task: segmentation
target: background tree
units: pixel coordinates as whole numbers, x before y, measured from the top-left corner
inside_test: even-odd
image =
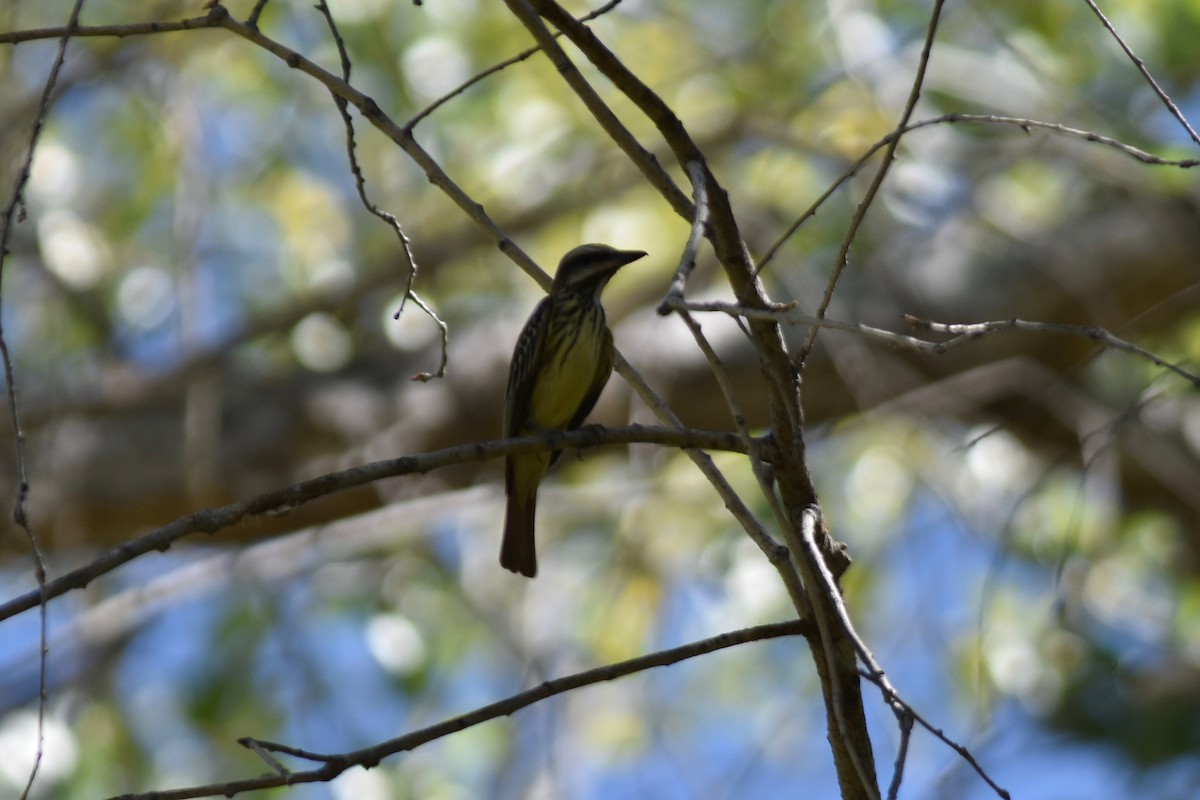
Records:
[[[314,779],[288,797],[777,796],[781,786],[823,796],[1189,797],[1200,787],[1196,554],[1200,519],[1196,301],[1200,243],[1195,182],[1200,10],[1185,2],[1087,2],[609,2],[588,25],[612,57],[550,2],[230,4],[11,2],[0,16],[0,148],[6,166],[2,322],[23,452],[0,463],[20,521],[4,538],[0,780],[19,792],[42,754],[29,796],[92,797],[212,784],[229,791],[277,761]],[[675,433],[618,377],[592,417],[611,429],[583,431],[541,492],[538,580],[527,583],[498,568],[500,454],[563,441],[495,442],[511,341],[542,290],[524,274],[591,239],[651,252],[617,277],[605,297],[619,350],[686,429]],[[809,544],[826,546],[809,501],[855,562],[840,578],[850,619],[906,705],[971,753],[958,754],[864,681],[865,729],[855,724],[849,640]],[[549,679],[597,680],[630,674],[548,699],[518,692]],[[369,749],[405,733],[430,742],[400,756]],[[31,541],[39,541],[54,598],[42,607]],[[510,713],[448,736],[456,714]],[[355,752],[370,771],[308,754]],[[643,669],[720,645],[728,648],[657,670]]]

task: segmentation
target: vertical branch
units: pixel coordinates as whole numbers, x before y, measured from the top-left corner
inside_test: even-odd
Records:
[[[38,540],[27,514],[26,504],[30,488],[24,433],[22,427],[13,364],[2,321],[0,316],[0,358],[3,362],[10,421],[14,436],[18,485],[12,513],[13,520],[25,533],[31,549],[35,575],[42,600],[39,611],[39,651],[37,741],[33,762],[27,782],[21,795],[22,800],[28,797],[35,782],[43,754],[45,713],[47,698],[46,670],[47,666],[47,644],[46,575],[45,560]],[[65,60],[68,43],[78,23],[84,0],[75,0],[53,64],[43,89],[36,112],[25,155],[17,174],[10,199],[0,216],[0,301],[3,300],[3,271],[14,217],[23,222],[26,213],[24,191],[30,177],[34,157],[58,77]]]
[[[692,159],[686,163],[685,170],[693,186],[695,209],[691,229],[677,268],[664,298],[656,310],[659,315],[665,316],[677,308],[673,304],[684,301],[684,289],[687,280],[694,270],[699,246],[709,227],[710,213],[709,198],[704,166],[700,161]]]
[[[778,572],[796,611],[802,618],[807,616],[808,601],[788,550],[771,536],[733,489],[707,453],[694,448],[684,450],[709,481],[732,514]],[[709,225],[710,213],[704,167],[699,161],[690,161],[685,167],[694,187],[694,212],[690,233],[666,297],[659,307],[660,315],[677,309],[675,304],[683,302],[683,287],[694,266],[698,248]],[[760,443],[750,435],[727,374],[696,324],[685,309],[680,314],[693,332],[701,348],[710,359],[755,469],[755,473],[761,480],[766,471],[759,454]],[[618,369],[652,411],[665,423],[682,428],[682,422],[624,358],[618,355]],[[768,486],[764,482],[764,491],[773,499]],[[773,504],[773,510],[780,514],[777,504]]]
[[[709,205],[706,173],[702,164],[694,159],[686,164],[685,169],[694,187],[695,213],[690,232],[674,276],[664,299],[656,309],[661,316],[676,312],[689,330],[699,348],[708,361],[730,411],[739,434],[745,443],[753,472],[780,528],[787,528],[789,523],[774,491],[773,475],[762,459],[760,442],[750,434],[746,417],[738,400],[736,391],[721,360],[685,306],[684,286],[694,268],[698,248],[709,225]],[[810,614],[809,602],[801,590],[792,595],[797,613],[804,617]],[[786,572],[780,570],[786,584],[800,586],[799,575],[792,564],[788,561]]]
[[[540,13],[555,26],[658,127],[681,165],[700,163],[712,218],[708,235],[740,304],[753,308],[768,308],[770,303],[754,269],[747,246],[743,241],[727,195],[707,166],[703,155],[673,111],[617,58],[586,25],[581,24],[553,0],[530,0]],[[789,358],[777,320],[750,318],[747,323],[765,381],[774,440],[778,453],[776,479],[787,520],[783,530],[811,603],[827,605],[832,601],[821,595],[821,584],[804,578],[814,572],[798,536],[804,510],[818,503],[807,465],[798,372]],[[873,800],[879,796],[853,649],[843,637],[813,638],[811,649],[825,699],[827,728],[842,795],[846,800]],[[521,12],[526,0],[506,0],[551,56],[566,79],[570,61],[552,56],[558,44]],[[838,575],[846,566],[844,555],[821,527],[822,556],[836,559]]]

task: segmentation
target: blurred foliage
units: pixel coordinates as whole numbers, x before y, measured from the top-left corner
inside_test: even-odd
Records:
[[[395,146],[356,116],[356,151],[371,199],[402,222],[420,269],[413,286],[450,327],[449,374],[425,385],[406,379],[438,364],[438,328],[410,301],[395,321],[406,280],[397,237],[358,202],[341,121],[324,88],[227,31],[74,39],[32,168],[26,219],[13,227],[3,275],[3,331],[12,350],[33,468],[31,510],[56,574],[185,513],[356,463],[496,436],[510,342],[539,293]],[[235,742],[248,735],[331,753],[366,746],[578,670],[788,615],[778,578],[684,456],[640,446],[564,458],[543,492],[539,523],[542,576],[527,584],[498,569],[499,464],[472,465],[347,493],[135,563],[51,604],[48,719],[36,797],[89,798],[257,775],[265,767]],[[1080,337],[1000,333],[935,356],[895,351],[866,338],[825,330],[804,375],[812,465],[830,525],[856,561],[845,582],[850,613],[903,694],[926,718],[966,744],[998,782],[1020,797],[1185,797],[1200,793],[1200,394],[1174,375]],[[1019,318],[1104,327],[1195,373],[1200,357],[1200,199],[1193,170],[1145,165],[1095,142],[1007,125],[959,122],[911,131],[854,246],[829,314],[902,332],[901,313],[948,321]],[[591,26],[685,121],[728,191],[752,252],[759,255],[896,122],[910,89],[931,6],[906,0],[627,0]],[[279,797],[777,797],[780,785],[834,793],[819,694],[802,642],[773,640],[572,693],[319,786],[296,787]],[[732,419],[682,326],[653,314],[688,230],[611,144],[539,54],[471,86],[415,125],[414,137],[545,268],[580,240],[649,250],[654,262],[621,274],[605,296],[619,347],[692,425],[729,430]],[[1091,131],[1166,158],[1195,158],[1198,150],[1083,2],[975,1],[946,6],[915,121],[951,112],[1024,117]],[[335,0],[330,6],[353,61],[352,82],[401,124],[478,72],[529,47],[529,37],[499,2]],[[1108,0],[1103,10],[1194,125],[1200,118],[1200,4],[1192,0]],[[773,297],[812,313],[876,161],[869,163],[786,241],[761,275]],[[1,625],[0,794],[20,792],[35,743],[37,623],[28,613]],[[11,191],[57,41],[0,44],[0,185]],[[991,795],[948,748],[916,734],[901,796],[971,798]],[[268,2],[259,28],[333,71],[339,62],[329,31],[310,3]],[[753,354],[728,319],[703,319],[755,426],[765,425]],[[199,3],[88,1],[85,25],[167,21],[203,13]],[[63,23],[68,0],[14,0],[0,9],[0,34]],[[586,63],[582,70],[635,134],[684,183],[655,130]],[[4,598],[34,585],[27,554],[15,528],[4,539]],[[616,380],[594,417],[605,423],[650,419]],[[771,516],[740,456],[716,460],[762,520]],[[694,299],[729,298],[724,282],[705,256],[688,291]],[[880,765],[890,765],[896,727],[881,704],[871,709]],[[7,459],[0,472],[10,497],[16,471]],[[254,3],[230,0],[229,12],[243,19]]]

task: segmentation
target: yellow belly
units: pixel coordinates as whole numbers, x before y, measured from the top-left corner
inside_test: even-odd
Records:
[[[603,350],[608,346],[608,337],[602,318],[598,318],[588,332],[573,338],[567,345],[552,355],[551,368],[541,370],[530,396],[528,423],[532,428],[553,429],[565,428],[575,416],[588,395],[599,371],[608,368]]]

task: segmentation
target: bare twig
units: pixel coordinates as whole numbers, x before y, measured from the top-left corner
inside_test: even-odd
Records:
[[[780,575],[795,608],[804,608],[805,596],[797,574],[791,564],[788,548],[780,543],[768,532],[706,452],[694,447],[686,447],[682,450],[693,462],[713,487],[731,514]],[[615,369],[631,386],[647,406],[663,423],[681,430],[685,429],[680,419],[628,361],[617,352]]]
[[[1171,113],[1180,123],[1194,142],[1200,146],[1200,137],[1177,106],[1160,86],[1149,71],[1142,59],[1136,55],[1093,0],[1084,0],[1116,41]]]
[[[418,270],[409,239],[397,218],[391,213],[382,209],[368,197],[365,177],[358,162],[355,130],[347,99],[338,94],[330,92],[345,126],[348,161],[361,203],[373,215],[381,220],[391,228],[399,241],[406,268],[406,278],[400,306],[392,318],[399,319],[406,300],[411,298],[438,328],[440,333],[440,360],[436,372],[420,372],[413,376],[413,380],[424,381],[444,377],[448,356],[448,326],[415,291],[414,286]],[[334,39],[339,56],[343,81],[349,85],[352,68],[352,64],[343,39],[325,0],[318,0],[316,7],[325,20]]]
[[[412,375],[410,379],[419,382],[424,382],[444,376],[448,360],[448,326],[430,305],[426,303],[420,295],[410,289],[407,295],[437,326],[441,337],[440,352],[440,360],[436,372],[432,373],[424,371]],[[400,314],[399,310],[394,314],[394,319],[398,319]]]
[[[542,20],[526,0],[505,0],[506,5],[530,32],[566,82],[605,131],[680,215],[689,218],[695,214],[692,204],[648,150],[641,145],[604,102],[566,55]],[[570,30],[562,31],[570,37]],[[570,17],[572,24],[577,22]]]
[[[404,127],[406,131],[411,131],[417,124],[453,98],[459,96],[472,86],[492,75],[508,67],[526,60],[542,50],[539,45],[527,49],[516,55],[495,64],[476,74],[449,92],[441,96],[408,120]],[[623,0],[608,0],[610,1],[579,18],[579,22],[587,22],[607,13],[620,4]],[[560,31],[552,35],[557,38],[563,35]]]
[[[671,303],[684,300],[684,289],[688,278],[694,270],[699,247],[710,225],[710,215],[706,171],[701,161],[691,160],[685,166],[685,170],[692,184],[695,207],[690,233],[671,282],[664,298],[656,310],[659,315],[666,316],[674,310]]]
[[[889,141],[878,169],[848,226],[821,300],[815,313],[815,317],[822,318],[826,315],[839,279],[848,262],[850,248],[867,213],[891,168],[901,138],[898,134]],[[928,25],[925,39],[908,99],[894,130],[899,133],[905,129],[920,96],[936,33],[944,0],[935,0]],[[797,356],[797,362],[803,364],[810,352],[820,328],[813,327],[806,336]]]
[[[32,790],[42,761],[45,738],[45,712],[47,700],[47,579],[45,561],[40,544],[27,514],[26,505],[30,489],[28,465],[13,363],[2,321],[0,319],[0,349],[6,386],[9,415],[14,437],[14,452],[18,484],[11,515],[13,520],[24,532],[31,550],[39,600],[39,653],[37,731],[34,758],[21,798],[25,800]],[[75,0],[66,25],[62,31],[56,56],[46,80],[35,114],[25,153],[14,182],[10,199],[0,216],[0,298],[2,298],[3,274],[14,217],[21,221],[25,218],[24,191],[30,177],[33,160],[60,71],[65,62],[68,43],[78,25],[84,0]]]
[[[878,339],[892,346],[931,352],[938,352],[943,343],[932,342],[859,323],[849,323],[825,317],[819,318],[799,313],[796,309],[796,300],[785,304],[774,304],[768,308],[753,308],[719,301],[697,302],[690,301],[679,304],[681,309],[694,312],[713,312],[749,319],[774,319],[796,325],[809,325],[856,333]]]
[[[322,754],[287,745],[246,738],[238,741],[257,752],[268,751],[322,763],[321,767],[307,771],[269,774],[257,778],[174,790],[122,795],[111,800],[185,800],[192,798],[216,796],[231,797],[241,793],[274,787],[330,781],[352,766],[374,767],[388,756],[407,751],[473,726],[514,713],[548,698],[586,686],[608,681],[746,643],[787,636],[811,636],[811,626],[799,619],[744,629],[548,681],[536,687],[436,724],[360,750],[338,754]]]
[[[255,4],[250,14],[247,18],[247,24],[253,27],[257,27],[258,21],[269,0],[256,0]]]
[[[904,773],[914,720],[911,715],[906,714],[899,719],[900,740],[893,768],[893,777],[888,789],[887,800],[897,800]]]
[[[684,302],[679,304],[680,309],[695,312],[713,312],[750,319],[776,318],[794,324],[810,325],[854,333],[876,339],[893,347],[941,355],[952,349],[993,334],[1011,330],[1073,336],[1090,339],[1106,347],[1122,351],[1148,361],[1169,371],[1200,388],[1200,375],[1188,371],[1147,350],[1118,337],[1102,327],[1074,325],[1013,319],[970,323],[945,323],[930,321],[905,313],[904,321],[916,328],[953,335],[951,339],[935,342],[858,323],[850,323],[833,319],[812,317],[795,311],[795,302],[768,309],[751,308],[723,302]]]
[[[823,639],[832,634],[831,623],[836,622],[839,635],[850,639],[859,658],[868,668],[859,673],[880,688],[884,698],[897,718],[903,733],[915,720],[966,759],[981,777],[1002,797],[1007,799],[1009,795],[994,782],[964,747],[950,739],[939,729],[934,729],[902,699],[888,680],[884,671],[855,629],[834,578],[817,548],[816,535],[820,528],[819,510],[814,507],[805,514],[801,529],[801,537],[812,564],[816,565],[817,573],[814,577],[823,585],[826,596],[832,599],[831,609],[834,614],[835,620],[825,620],[818,614],[816,622]],[[898,756],[889,797],[898,790],[904,764]],[[904,741],[901,752],[905,752],[908,744]]]
[[[870,146],[860,157],[847,167],[811,205],[775,239],[759,259],[756,274],[764,269],[775,257],[782,246],[843,184],[856,174],[879,151],[901,136],[920,129],[941,124],[970,123],[1017,127],[1028,134],[1031,129],[1040,129],[1063,136],[1101,145],[1115,150],[1144,164],[1155,166],[1169,166],[1187,169],[1200,166],[1200,159],[1166,159],[1115,139],[1093,132],[1046,121],[1008,116],[955,113],[949,113],[913,122],[898,132],[892,131]]]
[[[681,318],[708,362],[722,392],[739,434],[746,443],[754,473],[781,529],[788,525],[786,515],[780,506],[766,468],[758,454],[755,441],[749,432],[746,418],[731,380],[720,359],[703,333],[701,327],[683,306],[686,281],[694,267],[698,249],[710,226],[710,212],[707,170],[700,161],[693,160],[686,163],[686,171],[693,186],[694,206],[695,210],[688,238],[675,273],[667,293],[657,310],[661,316],[676,312]],[[794,595],[797,612],[803,616],[808,613],[807,599],[801,590]],[[794,570],[788,569],[795,584],[799,588],[798,576]]]
[[[776,497],[769,472],[758,451],[757,441],[749,433],[746,418],[728,374],[700,327],[682,305],[686,280],[694,266],[697,251],[710,224],[707,182],[708,174],[700,161],[689,161],[686,170],[693,185],[695,213],[690,233],[670,288],[658,308],[660,314],[678,313],[709,363],[721,389],[738,431],[746,445],[753,471],[781,529],[789,523]],[[744,524],[744,528],[778,571],[798,614],[803,617],[809,614],[808,601],[797,573],[787,556],[787,550],[768,534],[755,517],[752,525]],[[709,458],[707,464],[696,461],[702,472],[712,480],[720,478],[713,484],[722,495],[728,484]],[[673,414],[665,421],[680,424]]]
[[[857,741],[851,733],[843,697],[843,688],[840,683],[845,670],[837,662],[840,648],[835,647],[835,640],[851,635],[860,652],[866,649],[850,627],[840,590],[817,544],[816,537],[821,528],[819,511],[813,506],[802,515],[799,539],[803,550],[798,559],[802,577],[810,594],[828,602],[835,612],[835,619],[831,619],[825,602],[814,602],[812,611],[817,630],[824,645],[821,650],[826,660],[826,669],[831,681],[830,698],[842,741],[859,774],[864,791],[871,797],[878,798],[875,776],[868,771],[872,762],[870,752],[860,753]]]
[[[71,33],[73,38],[90,37],[111,37],[120,38],[178,31],[200,29],[212,27],[212,14],[208,14],[170,22],[147,22],[122,24],[84,26],[76,26]],[[64,26],[0,32],[0,44],[17,44],[30,41],[61,38],[68,30]]]
[[[1105,146],[1145,164],[1153,166],[1168,166],[1187,169],[1200,166],[1200,159],[1166,159],[1143,150],[1134,146],[1094,132],[1045,121],[1007,116],[949,113],[933,118],[919,121],[909,126],[905,132],[941,123],[978,123],[1017,127],[1028,133],[1030,129],[1040,129],[1063,136]]]
[[[1173,373],[1200,388],[1200,376],[1187,371],[1142,348],[1116,336],[1104,328],[1097,326],[1084,326],[1030,321],[1015,319],[962,324],[933,322],[910,315],[904,315],[905,322],[915,327],[940,333],[953,334],[955,338],[934,345],[933,350],[939,354],[953,347],[1000,331],[1015,330],[1081,337],[1096,341],[1103,346],[1119,350],[1146,360]]]
[[[947,736],[943,730],[933,725],[901,698],[890,689],[879,684],[874,674],[866,670],[861,670],[860,674],[864,679],[876,684],[887,698],[889,703],[894,702],[903,708],[906,715],[944,744],[949,747],[966,762],[995,793],[1004,800],[1010,800],[1011,796],[1009,792],[998,785],[986,772],[967,748]]]

